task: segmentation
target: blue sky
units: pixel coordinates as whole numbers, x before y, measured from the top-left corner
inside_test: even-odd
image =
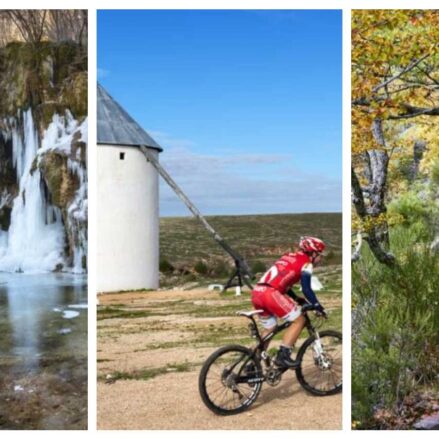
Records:
[[[341,11],[98,11],[98,79],[107,90],[165,149],[160,159],[179,185],[205,214],[243,214],[341,211],[341,116],[341,32],[342,24]],[[161,216],[188,215],[187,209],[163,183],[160,188]]]

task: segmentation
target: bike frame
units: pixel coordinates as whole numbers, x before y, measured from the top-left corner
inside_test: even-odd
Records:
[[[276,326],[275,329],[264,337],[262,337],[259,330],[255,319],[253,315],[247,316],[251,321],[252,326],[251,331],[254,335],[258,342],[257,346],[252,350],[253,356],[259,353],[261,358],[265,363],[266,367],[270,367],[271,363],[271,360],[269,356],[266,352],[270,341],[272,340],[275,335],[289,327],[293,323],[288,321]],[[319,335],[317,330],[312,323],[308,315],[307,311],[301,313],[305,319],[305,323],[304,328],[306,328],[310,336],[314,336],[318,341]],[[289,369],[285,369],[284,371]]]

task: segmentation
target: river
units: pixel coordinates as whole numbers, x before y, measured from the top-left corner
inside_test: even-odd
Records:
[[[87,293],[86,276],[69,274],[13,274],[0,272],[0,429],[87,429]]]

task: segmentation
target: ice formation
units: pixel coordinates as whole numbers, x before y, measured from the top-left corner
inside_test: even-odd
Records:
[[[62,116],[55,114],[50,124],[42,136],[40,144],[31,109],[21,113],[15,118],[9,118],[3,122],[8,129],[0,131],[5,140],[12,142],[13,163],[18,181],[18,194],[13,201],[9,231],[0,231],[0,271],[35,273],[59,270],[84,273],[82,258],[86,254],[87,188],[86,171],[80,161],[71,157],[71,147],[74,133],[80,132],[81,140],[87,143],[87,120],[79,124],[68,111]],[[46,188],[37,165],[45,153],[54,150],[66,156],[70,172],[77,175],[79,186],[68,208],[69,223],[74,236],[73,261],[67,261],[65,252],[66,244],[66,232],[61,210],[49,202]],[[0,194],[0,208],[11,195],[6,193]]]

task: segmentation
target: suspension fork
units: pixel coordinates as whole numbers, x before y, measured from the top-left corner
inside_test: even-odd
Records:
[[[308,331],[309,335],[314,337],[315,340],[313,344],[313,350],[315,354],[318,358],[320,358],[324,352],[321,343],[320,336],[318,331],[313,325],[308,315],[306,313],[305,317],[306,321],[305,325]]]
[[[305,320],[305,326],[310,336],[314,336],[316,340],[320,341],[320,338],[319,333],[315,327],[313,325],[308,315],[306,314],[304,314]]]

